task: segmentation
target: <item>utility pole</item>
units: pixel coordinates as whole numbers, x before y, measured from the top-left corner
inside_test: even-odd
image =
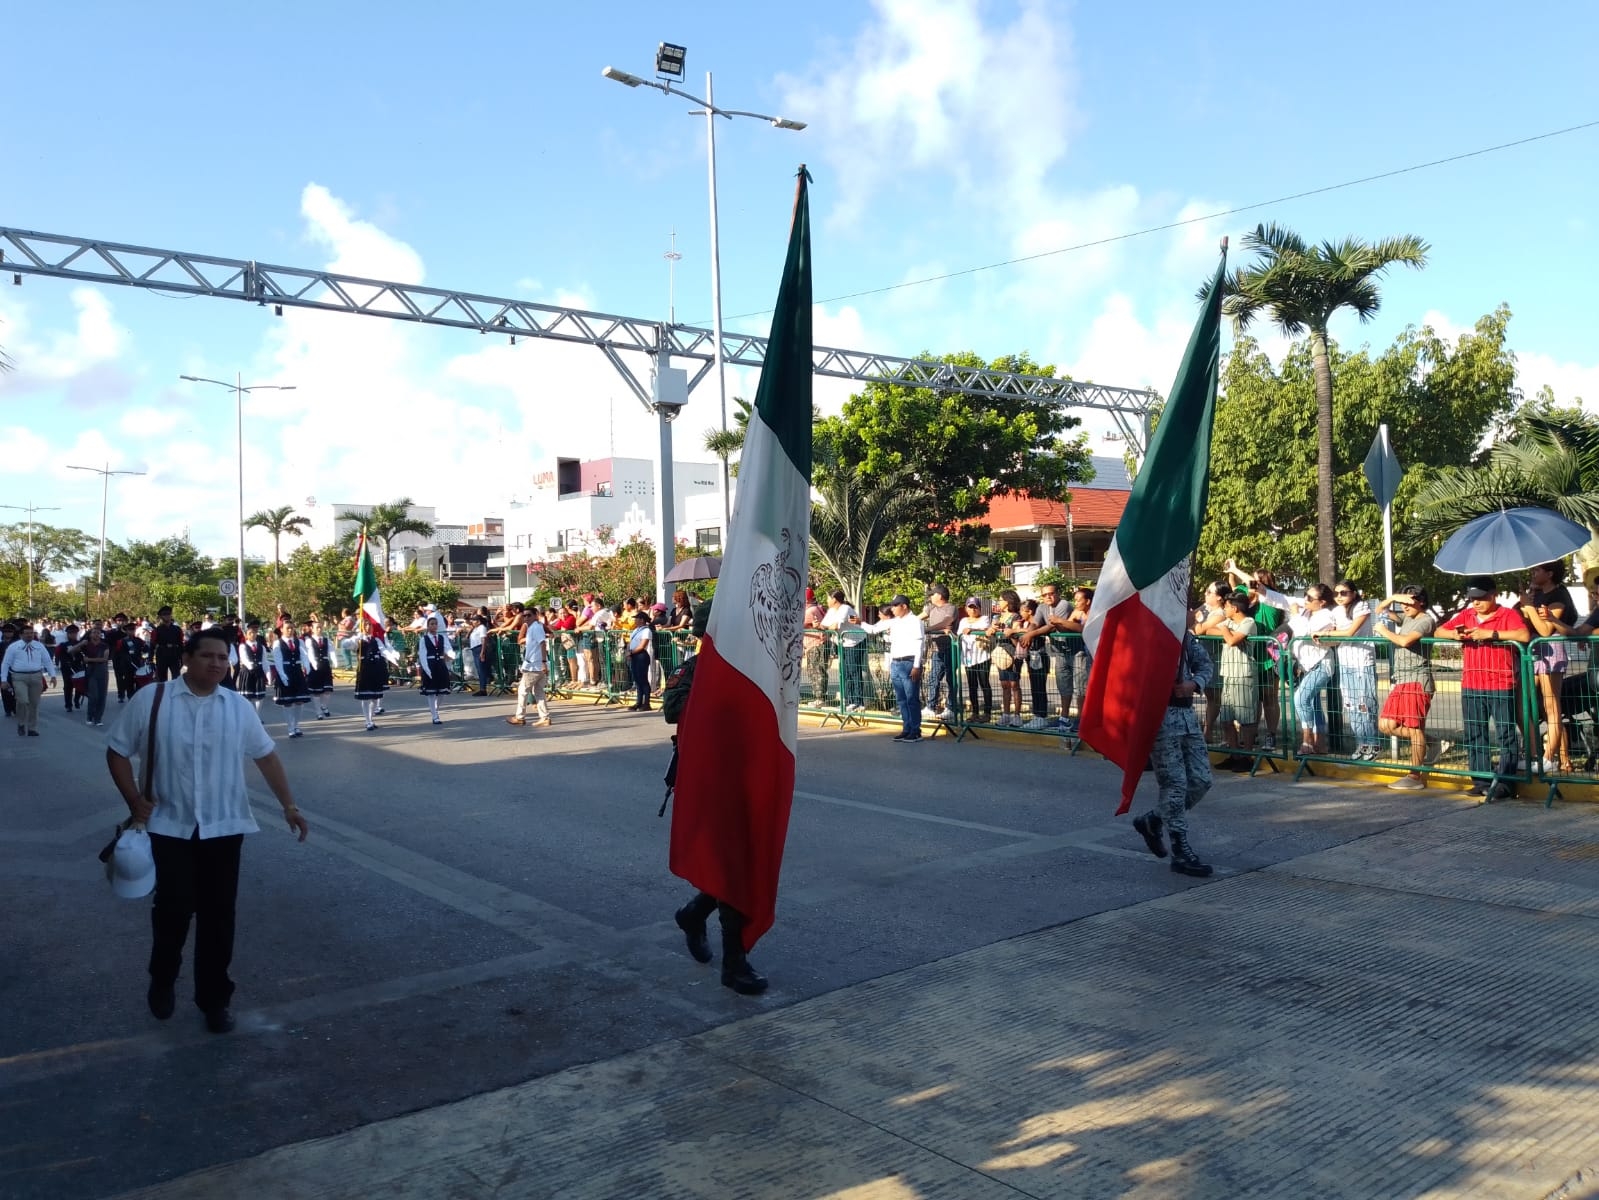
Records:
[[[28,506],[0,505],[0,508],[11,509],[28,512],[27,554],[28,566],[28,591],[29,615],[33,617],[35,582],[33,535],[35,522],[34,514],[39,511],[60,511],[57,506],[37,506],[30,503]]]
[[[97,591],[103,591],[103,580],[109,481],[110,477],[114,475],[142,476],[148,472],[122,469],[112,471],[108,462],[104,468],[68,465],[68,469],[86,470],[101,475],[103,480],[102,509],[97,576]]]

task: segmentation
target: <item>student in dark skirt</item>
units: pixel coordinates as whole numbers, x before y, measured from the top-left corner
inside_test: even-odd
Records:
[[[325,719],[331,715],[329,699],[334,690],[332,641],[323,631],[319,619],[314,617],[302,626],[302,646],[306,648],[310,658],[315,664],[307,674],[307,688],[319,708],[317,719]]]
[[[283,709],[290,739],[304,736],[299,727],[300,708],[311,700],[307,685],[307,674],[311,665],[292,625],[285,625],[272,644],[269,661],[276,692],[276,703]]]
[[[374,717],[380,709],[382,698],[388,687],[389,663],[399,658],[382,636],[373,636],[369,630],[360,635],[355,648],[357,662],[354,696],[360,703],[365,719],[365,730],[370,731],[376,728]]]
[[[420,682],[420,694],[427,698],[434,726],[442,723],[439,710],[439,697],[449,695],[452,689],[451,666],[456,654],[449,637],[441,632],[439,617],[428,617],[426,624],[426,630],[419,640],[417,651],[417,671]]]
[[[246,634],[237,651],[239,657],[238,690],[241,697],[251,701],[259,714],[261,702],[267,694],[267,672],[268,646],[257,619],[249,619],[246,625]]]

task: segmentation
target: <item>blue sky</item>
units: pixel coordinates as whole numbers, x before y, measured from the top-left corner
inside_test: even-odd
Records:
[[[507,5],[490,11],[409,2],[326,5],[286,0],[268,7],[203,4],[24,6],[6,18],[0,225],[408,280],[649,318],[666,315],[668,234],[676,228],[678,320],[710,322],[705,124],[683,101],[601,79],[606,64],[649,76],[658,40],[686,44],[691,92],[713,71],[717,103],[808,121],[800,134],[741,119],[718,126],[724,312],[730,317],[768,309],[776,290],[797,163],[811,167],[818,342],[889,353],[1025,351],[1080,378],[1167,389],[1220,238],[1273,219],[1314,238],[1415,233],[1433,243],[1430,267],[1389,277],[1377,321],[1334,324],[1341,342],[1384,346],[1408,323],[1457,332],[1505,301],[1524,386],[1599,401],[1592,280],[1598,267],[1599,127],[1415,173],[1104,246],[843,301],[835,298],[1215,212],[1599,119],[1599,9],[1588,3],[1345,4],[1321,13],[1250,0],[1225,7],[960,0],[822,1],[801,6]],[[176,382],[181,373],[295,384],[297,391],[253,398],[248,406],[246,506],[373,501],[407,492],[453,522],[503,510],[548,455],[649,454],[654,426],[600,353],[328,314],[271,315],[250,305],[4,277],[0,337],[19,369],[0,379],[0,435],[11,448],[0,503],[59,506],[41,520],[98,528],[99,481],[64,464],[109,462],[150,472],[114,485],[111,538],[190,532],[204,550],[225,553],[232,539],[234,467],[230,397]],[[681,459],[715,420],[715,387],[707,379],[676,428]],[[840,403],[848,387],[818,382],[824,407]],[[729,391],[752,396],[754,378],[733,371]],[[728,324],[764,333],[760,315]]]

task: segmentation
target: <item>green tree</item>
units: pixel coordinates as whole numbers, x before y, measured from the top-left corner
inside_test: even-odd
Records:
[[[724,463],[728,463],[730,459],[741,451],[745,440],[752,409],[751,403],[741,397],[734,397],[734,425],[726,430],[713,427],[706,429],[704,435],[704,448]],[[734,463],[729,472],[736,477],[738,467]]]
[[[1599,562],[1599,417],[1578,409],[1557,409],[1548,395],[1516,412],[1507,435],[1490,447],[1485,461],[1466,467],[1450,467],[1437,472],[1415,497],[1415,515],[1407,530],[1409,545],[1433,554],[1444,539],[1470,520],[1508,507],[1533,506],[1552,508],[1589,529],[1591,539],[1581,556],[1585,563]]]
[[[410,497],[404,496],[390,502],[376,505],[366,515],[347,510],[338,514],[337,520],[354,522],[365,528],[369,538],[377,540],[382,547],[382,561],[376,565],[385,572],[388,568],[392,539],[402,534],[410,533],[425,537],[432,536],[435,527],[427,521],[408,515],[414,503]],[[357,537],[353,532],[341,539],[341,547],[352,548]]]
[[[412,615],[417,607],[430,603],[447,612],[453,611],[460,599],[460,589],[454,584],[422,574],[413,562],[405,571],[392,574],[385,578],[382,585],[382,594],[386,613],[399,619],[402,626],[409,624]]]
[[[163,580],[181,584],[214,586],[219,576],[215,565],[210,558],[201,554],[186,535],[168,537],[154,541],[132,540],[124,546],[108,543],[105,558],[106,579],[114,582],[118,580],[137,581],[149,584]]]
[[[586,592],[599,592],[611,604],[618,605],[627,597],[655,598],[655,548],[650,540],[636,536],[605,555],[596,555],[583,551],[571,552],[559,559],[533,563],[531,575],[539,579],[532,596],[534,603],[546,604],[558,599],[574,599]],[[674,562],[693,555],[685,543],[677,542]]]
[[[1313,247],[1284,226],[1262,224],[1244,237],[1244,248],[1256,252],[1254,263],[1235,269],[1224,284],[1223,312],[1233,319],[1236,331],[1245,331],[1256,317],[1265,313],[1288,338],[1308,334],[1316,399],[1316,502],[1319,575],[1330,580],[1338,575],[1335,475],[1333,375],[1327,324],[1336,312],[1348,308],[1363,322],[1370,320],[1381,306],[1376,282],[1395,262],[1421,269],[1427,263],[1428,243],[1413,235],[1390,237],[1370,245],[1351,237]],[[1200,290],[1202,298],[1209,290],[1208,284]]]
[[[312,524],[311,518],[296,514],[291,504],[274,509],[257,511],[243,522],[245,528],[263,528],[272,536],[274,545],[273,566],[273,576],[278,574],[280,563],[280,538],[286,534],[296,537],[303,537],[305,529]]]
[[[1394,504],[1397,575],[1447,594],[1454,585],[1430,567],[1430,553],[1402,548],[1418,494],[1441,468],[1469,464],[1483,439],[1515,406],[1514,359],[1505,344],[1509,310],[1501,306],[1450,347],[1429,328],[1407,330],[1375,359],[1365,349],[1348,355],[1330,345],[1330,364],[1341,380],[1334,413],[1336,519],[1346,554],[1342,574],[1370,585],[1382,579],[1381,516],[1361,469],[1378,424],[1386,422],[1405,474]],[[1239,338],[1225,364],[1214,426],[1209,503],[1198,549],[1199,572],[1217,572],[1227,557],[1236,557],[1246,567],[1268,566],[1288,583],[1322,580],[1316,519],[1316,369],[1308,344],[1296,344],[1277,369],[1252,339]]]
[[[31,560],[37,588],[49,574],[71,572],[85,567],[94,560],[97,542],[84,532],[73,528],[60,528],[34,522],[31,531]],[[0,525],[0,562],[20,567],[25,574],[30,562],[30,530],[27,522]]]
[[[841,472],[859,472],[858,484],[869,490],[892,478],[919,500],[912,517],[903,521],[884,540],[881,557],[884,572],[953,586],[992,584],[999,578],[1000,562],[979,554],[989,534],[984,522],[991,496],[1021,491],[1040,499],[1063,500],[1071,484],[1090,481],[1093,471],[1086,435],[1062,436],[1081,423],[1057,399],[1001,393],[978,395],[873,382],[847,401],[840,416],[820,421],[815,427],[816,460],[824,465],[817,478],[818,487],[830,462]],[[1035,375],[1054,375],[1053,367],[1037,365],[1026,354],[1006,356],[987,364],[971,353],[947,354],[940,360],[961,367],[983,367]]]
[[[901,476],[892,474],[873,483],[860,467],[845,469],[835,465],[817,475],[818,502],[812,505],[810,546],[813,570],[819,569],[844,592],[850,603],[858,608],[864,601],[868,580],[876,569],[883,540],[903,525],[914,521],[921,508],[922,496],[905,488]]]
[[[246,582],[247,604],[252,615],[268,614],[280,607],[302,619],[314,612],[336,619],[343,609],[353,606],[354,565],[350,555],[337,547],[312,548],[301,544],[295,548],[284,562],[282,573],[276,577],[265,576],[256,582]]]

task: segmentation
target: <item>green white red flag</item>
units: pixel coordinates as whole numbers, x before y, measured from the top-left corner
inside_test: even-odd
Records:
[[[757,394],[740,460],[737,494],[710,619],[679,730],[670,855],[671,871],[744,914],[743,941],[747,950],[771,927],[794,787],[803,615],[808,566],[812,445],[812,303],[807,171],[800,168],[787,254]]]
[[[1083,635],[1092,658],[1079,734],[1096,751],[1123,768],[1123,789],[1118,814],[1127,812],[1169,703],[1185,632],[1189,628],[1191,557],[1197,545],[1207,499],[1211,433],[1219,372],[1220,312],[1226,265],[1225,244],[1221,260],[1105,561]]]
[[[362,630],[378,637],[385,637],[387,622],[382,607],[378,577],[371,560],[364,528],[359,538],[356,556],[356,571],[352,595],[357,604],[359,624]]]

